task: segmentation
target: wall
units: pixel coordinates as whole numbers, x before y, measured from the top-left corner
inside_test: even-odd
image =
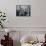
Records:
[[[46,7],[45,3],[46,5],[46,0],[0,0],[0,8],[1,10],[6,12],[7,17],[8,21],[6,25],[8,27],[46,27]],[[27,4],[31,5],[31,16],[29,17],[16,17],[16,5],[19,5],[17,4],[25,5],[29,5]]]
[[[23,27],[44,27],[44,26],[46,27],[46,22],[45,21],[46,18],[45,17],[46,17],[46,14],[45,11],[46,11],[46,6],[45,6],[45,3],[46,1],[45,0],[43,1],[43,0],[32,0],[30,1],[30,0],[28,0],[28,2],[24,1],[24,3],[21,3],[21,4],[30,4],[31,5],[31,8],[32,10],[31,10],[31,13],[32,13],[31,17],[23,17],[22,18],[21,17],[19,18],[19,17],[17,17],[17,22],[16,22],[17,24],[16,24],[17,26],[22,27],[23,26]],[[23,1],[22,1],[23,2]],[[28,3],[29,2],[29,3]],[[19,3],[20,4],[20,3]],[[25,19],[24,19],[25,18]],[[18,22],[18,23],[17,23]],[[22,23],[22,24],[21,24]]]

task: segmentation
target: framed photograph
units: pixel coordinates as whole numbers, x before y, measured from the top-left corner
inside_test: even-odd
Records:
[[[30,5],[16,5],[16,16],[31,16],[31,9]]]

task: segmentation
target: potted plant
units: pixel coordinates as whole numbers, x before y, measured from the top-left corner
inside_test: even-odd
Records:
[[[4,28],[4,23],[6,19],[6,16],[4,12],[0,11],[0,27],[3,28]]]

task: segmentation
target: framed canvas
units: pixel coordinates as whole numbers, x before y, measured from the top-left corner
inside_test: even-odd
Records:
[[[31,16],[31,10],[30,5],[16,5],[16,16]]]

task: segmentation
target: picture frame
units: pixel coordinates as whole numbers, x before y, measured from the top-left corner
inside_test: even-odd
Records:
[[[16,16],[31,16],[31,9],[30,5],[16,5]]]

